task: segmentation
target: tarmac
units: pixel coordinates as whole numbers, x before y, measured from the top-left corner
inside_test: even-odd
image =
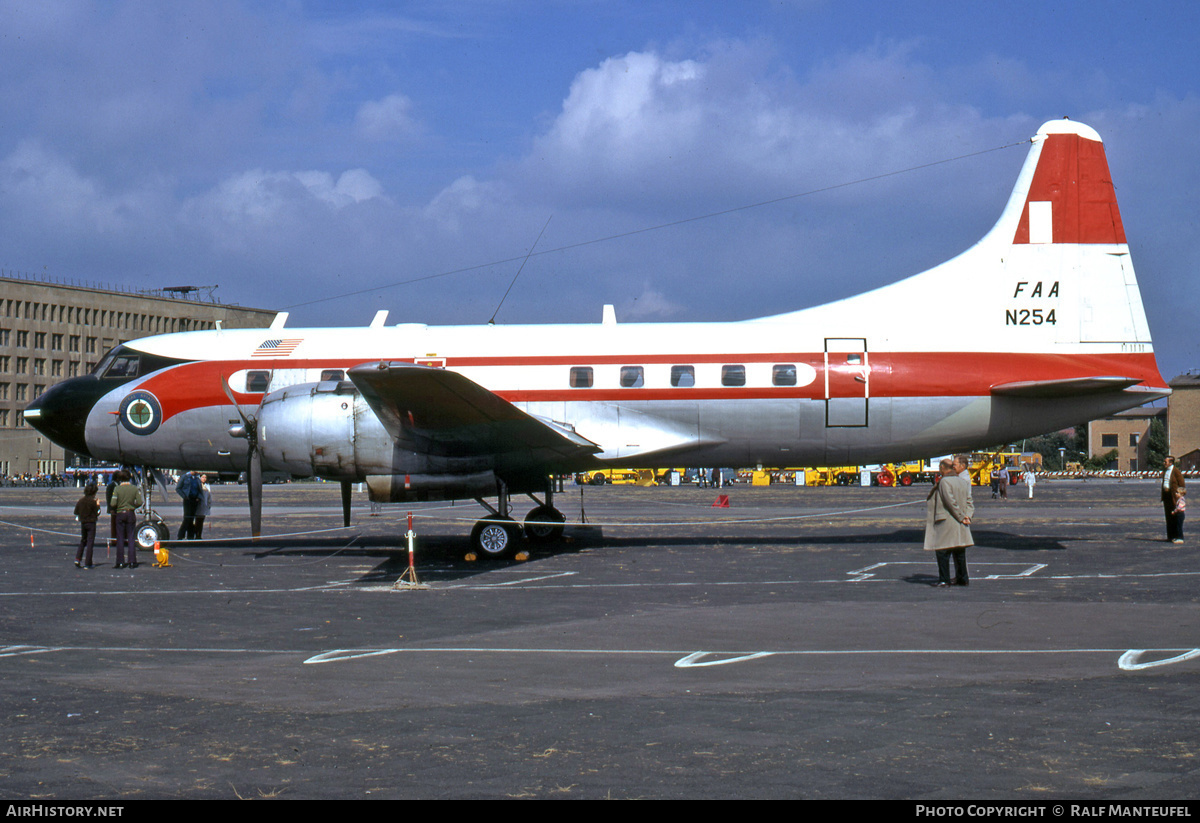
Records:
[[[218,485],[204,543],[169,544],[169,567],[116,570],[102,545],[93,571],[75,570],[74,489],[0,489],[0,668],[5,721],[0,732],[0,796],[9,800],[131,800],[143,798],[764,798],[1046,801],[1065,798],[1107,802],[1195,798],[1200,792],[1200,565],[1195,542],[1167,544],[1154,481],[1039,482],[1032,501],[1018,485],[1003,502],[977,486],[970,586],[937,590],[934,557],[921,546],[927,488],[574,488],[555,498],[571,525],[562,544],[534,547],[527,562],[466,562],[467,533],[482,511],[473,503],[414,505],[417,587],[395,587],[407,567],[405,506],[371,517],[364,494],[356,494],[353,527],[343,530],[336,484],[268,486],[263,521],[266,537],[249,542],[244,488]],[[176,527],[180,506],[171,500],[162,513]],[[730,508],[709,507],[719,492],[729,495]]]

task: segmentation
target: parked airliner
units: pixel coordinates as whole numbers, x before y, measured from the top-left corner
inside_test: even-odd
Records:
[[[993,229],[976,245],[941,265],[874,291],[818,307],[739,322],[619,324],[609,306],[596,325],[385,326],[385,311],[361,328],[289,328],[282,313],[268,329],[188,331],[136,340],[112,349],[90,374],[55,385],[26,409],[25,420],[66,449],[109,462],[227,472],[249,470],[253,530],[258,533],[263,469],[341,481],[347,508],[351,482],[365,482],[376,502],[475,498],[492,512],[473,528],[473,545],[488,556],[511,553],[521,531],[510,515],[510,494],[527,494],[536,502],[524,530],[535,538],[560,532],[563,516],[553,505],[549,475],[608,467],[844,465],[890,461],[1012,441],[1131,408],[1170,393],[1157,365],[1101,138],[1088,125],[1060,119],[1039,128],[1011,196]],[[946,333],[943,323],[912,324],[911,316],[972,319],[970,333]]]

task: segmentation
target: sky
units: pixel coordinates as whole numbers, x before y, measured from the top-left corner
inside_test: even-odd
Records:
[[[211,285],[222,302],[291,311],[290,325],[361,325],[386,308],[393,323],[599,322],[603,303],[615,304],[619,321],[739,320],[825,303],[917,273],[969,247],[995,223],[1039,125],[1066,115],[1095,127],[1103,137],[1163,375],[1200,367],[1200,56],[1200,2],[866,2],[799,0],[720,2],[458,0],[454,2],[122,2],[0,2],[0,270],[133,289]],[[928,322],[915,306],[897,308],[913,322]]]

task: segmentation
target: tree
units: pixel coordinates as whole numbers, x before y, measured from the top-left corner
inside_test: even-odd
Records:
[[[1150,470],[1160,471],[1165,469],[1165,458],[1169,452],[1169,446],[1166,433],[1166,428],[1160,416],[1152,419],[1147,437],[1146,453],[1147,457],[1147,465]]]

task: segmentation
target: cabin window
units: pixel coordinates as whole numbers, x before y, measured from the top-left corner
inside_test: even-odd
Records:
[[[846,359],[846,363],[850,365],[862,365],[862,355],[858,353],[852,353],[847,355]]]
[[[644,386],[644,369],[640,366],[622,366],[620,373],[620,384],[622,388],[639,388]]]
[[[590,367],[572,367],[570,370],[570,387],[575,388],[590,388],[593,384],[593,369]]]
[[[670,378],[672,387],[689,388],[695,386],[695,378],[694,367],[690,365],[677,365],[671,367],[671,374]]]
[[[721,386],[736,387],[744,386],[746,382],[746,373],[744,365],[723,365],[721,373]]]
[[[246,393],[265,393],[269,387],[271,371],[259,371],[248,371],[246,375]]]
[[[320,377],[320,382],[335,381],[341,381],[345,379],[344,370],[338,369],[326,369],[321,372]]]
[[[773,366],[772,375],[773,385],[778,386],[795,386],[797,383],[797,373],[795,364],[777,364]]]

